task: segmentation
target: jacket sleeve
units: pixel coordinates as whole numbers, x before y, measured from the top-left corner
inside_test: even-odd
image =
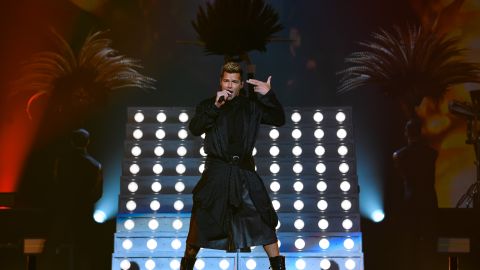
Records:
[[[276,96],[272,90],[269,90],[266,95],[261,95],[257,94],[257,99],[260,106],[262,110],[262,115],[261,124],[267,124],[277,126],[281,126],[285,124],[285,115],[284,110],[282,106],[276,97]]]
[[[192,134],[196,136],[199,136],[204,133],[212,127],[214,126],[215,122],[220,110],[214,104],[214,99],[209,99],[200,103],[196,108],[195,114],[191,120],[189,124],[189,129]]]

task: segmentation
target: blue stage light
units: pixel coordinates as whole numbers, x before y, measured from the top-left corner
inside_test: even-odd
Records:
[[[383,220],[385,217],[385,215],[383,211],[381,210],[377,210],[373,211],[371,215],[371,219],[375,222],[379,222],[383,221]]]
[[[102,211],[100,210],[96,210],[93,215],[94,220],[98,223],[102,223],[105,222],[106,218],[106,214]]]

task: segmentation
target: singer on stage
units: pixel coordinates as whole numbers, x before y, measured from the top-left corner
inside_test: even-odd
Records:
[[[255,97],[246,97],[240,91],[243,87],[241,66],[234,62],[228,62],[223,66],[220,76],[220,89],[214,97],[202,101],[196,108],[195,115],[189,124],[190,132],[196,136],[205,133],[204,147],[207,154],[206,166],[200,180],[193,190],[193,207],[188,236],[186,242],[185,254],[181,262],[181,270],[193,269],[197,254],[200,248],[220,249],[229,251],[248,250],[252,246],[263,246],[269,258],[272,270],[285,270],[285,256],[280,256],[275,229],[278,218],[262,180],[256,172],[252,154],[260,124],[280,126],[285,122],[284,110],[271,89],[271,75],[266,82],[250,79],[245,82],[254,85]]]

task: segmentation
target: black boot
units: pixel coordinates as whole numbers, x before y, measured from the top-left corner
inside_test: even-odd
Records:
[[[270,257],[269,259],[270,263],[270,269],[275,270],[286,270],[285,263],[285,257],[283,256],[278,256],[274,257]]]
[[[181,262],[180,270],[193,270],[195,262],[196,262],[196,258],[182,257]]]

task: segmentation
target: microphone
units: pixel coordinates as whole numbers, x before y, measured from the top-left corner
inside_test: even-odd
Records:
[[[220,98],[218,100],[219,103],[223,103],[225,100],[225,96],[220,96]]]

